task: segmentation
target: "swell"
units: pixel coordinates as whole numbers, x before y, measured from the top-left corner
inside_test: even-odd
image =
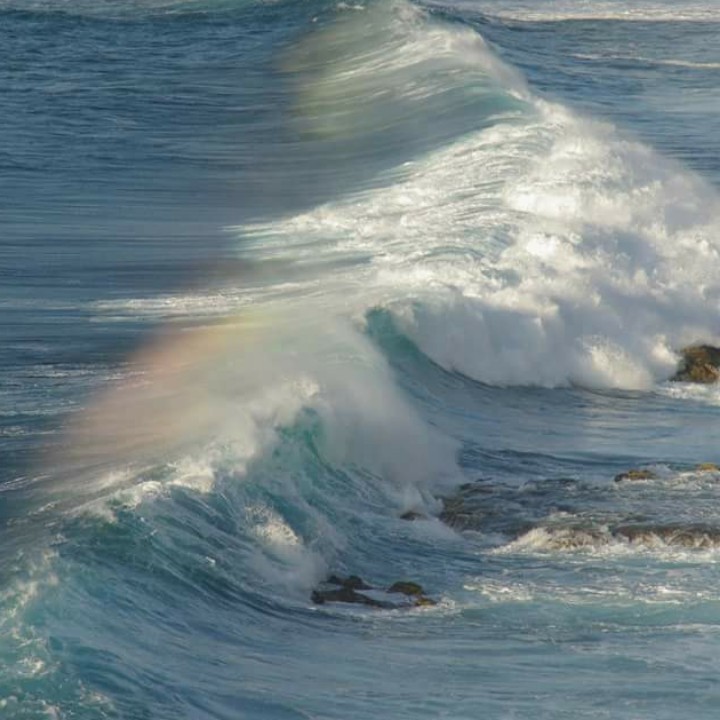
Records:
[[[340,11],[341,17],[284,51],[276,67],[296,98],[290,123],[300,148],[288,154],[312,161],[292,183],[345,175],[323,204],[299,213],[291,201],[281,217],[238,227],[238,253],[263,270],[239,286],[171,296],[96,303],[91,307],[100,323],[173,317],[177,323],[129,360],[126,373],[71,421],[62,442],[50,450],[28,520],[43,533],[34,555],[25,548],[9,565],[15,581],[3,602],[13,671],[7,682],[13,697],[39,714],[55,707],[81,708],[100,717],[116,712],[107,696],[88,692],[80,678],[88,677],[130,717],[154,706],[156,718],[214,712],[207,698],[222,697],[240,668],[261,687],[244,689],[254,713],[264,710],[263,682],[278,681],[270,661],[284,659],[283,629],[321,625],[307,603],[309,589],[329,570],[362,573],[388,583],[409,572],[441,581],[445,568],[440,548],[458,541],[435,522],[403,524],[402,512],[437,513],[436,494],[462,480],[457,441],[441,429],[446,420],[425,416],[405,391],[414,378],[397,377],[398,359],[377,346],[378,322],[391,317],[390,345],[411,341],[433,363],[486,384],[647,388],[672,373],[675,349],[690,341],[715,339],[717,324],[717,198],[703,182],[604,124],[596,123],[535,95],[473,30],[436,19],[402,2]],[[158,644],[182,660],[156,667]],[[282,717],[299,715],[279,706],[270,709]]]

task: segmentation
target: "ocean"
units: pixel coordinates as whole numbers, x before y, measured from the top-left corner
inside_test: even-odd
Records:
[[[708,0],[0,0],[0,692],[0,717],[9,720],[354,720],[444,718],[451,720],[716,719],[720,707],[720,435],[718,386],[672,381],[683,347],[720,341],[720,6]],[[316,600],[331,576],[361,576],[383,606]],[[419,583],[430,602],[417,606],[386,590],[398,580]]]

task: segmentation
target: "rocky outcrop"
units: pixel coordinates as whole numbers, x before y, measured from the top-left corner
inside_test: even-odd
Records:
[[[617,483],[629,481],[639,481],[656,480],[665,476],[647,468],[641,468],[637,469],[631,469],[615,476],[613,480]],[[668,471],[670,477],[682,477],[683,475],[704,474],[720,474],[720,466],[710,462],[705,462],[697,465],[691,470],[682,472],[678,471],[672,472]]]
[[[375,588],[364,582],[359,576],[350,576],[345,578],[332,574],[320,587],[313,591],[311,598],[314,603],[321,604],[332,602],[349,603],[384,609],[393,609],[436,605],[436,601],[427,596],[419,584],[408,581],[398,581],[385,590]]]
[[[441,521],[456,530],[461,530],[477,529],[483,525],[484,518],[496,506],[496,498],[492,497],[493,493],[493,488],[477,482],[462,484],[457,490],[455,495],[438,498],[442,501],[442,510],[438,516]]]
[[[335,575],[331,575],[327,578],[326,582],[330,584],[335,585],[354,590],[369,590],[373,588],[364,582],[359,576],[353,575],[345,578]]]
[[[414,606],[430,606],[437,603],[427,596],[422,586],[416,583],[408,581],[399,581],[390,586],[386,591],[390,594],[401,594],[411,598]]]
[[[408,581],[399,581],[390,586],[387,591],[389,593],[400,593],[405,595],[415,597],[424,595],[424,590],[419,584]]]
[[[459,531],[479,531],[483,533],[483,541],[507,543],[513,550],[546,552],[592,550],[610,545],[653,549],[680,548],[689,550],[720,549],[720,524],[699,523],[665,513],[658,517],[652,517],[653,506],[640,502],[653,487],[659,493],[675,493],[687,486],[689,494],[720,483],[720,465],[708,461],[693,466],[675,467],[663,465],[630,469],[615,476],[616,492],[606,484],[582,483],[570,478],[554,478],[529,482],[517,487],[492,484],[485,480],[460,486],[454,495],[442,499],[444,508],[439,518]],[[621,497],[627,497],[629,504],[615,502]]]
[[[400,519],[408,521],[427,520],[428,518],[427,516],[421,513],[416,511],[410,510],[400,515]]]
[[[598,549],[618,542],[651,549],[671,547],[695,550],[715,549],[720,547],[720,527],[699,523],[658,523],[650,522],[610,524],[576,521],[564,525],[556,523],[540,525],[514,541],[522,547],[529,547],[542,551],[578,551]]]
[[[652,547],[659,544],[695,549],[712,549],[720,546],[720,528],[704,524],[640,524],[636,525],[621,525],[614,528],[612,533],[614,537],[623,539],[631,543]]]
[[[350,588],[341,586],[336,588],[328,589],[317,589],[312,592],[311,598],[314,603],[319,604],[323,604],[327,602],[332,602],[351,603],[371,606],[381,608],[388,608],[395,607],[390,603],[386,603]]]
[[[717,382],[720,378],[720,348],[708,345],[698,345],[685,348],[681,351],[682,359],[680,367],[671,380],[675,381],[707,384]]]
[[[628,481],[637,481],[652,480],[657,478],[657,474],[648,469],[632,469],[614,476],[614,480],[616,483]]]

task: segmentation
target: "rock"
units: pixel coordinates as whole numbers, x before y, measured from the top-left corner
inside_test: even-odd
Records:
[[[700,383],[707,384],[716,382],[720,377],[720,348],[708,345],[698,345],[685,348],[681,351],[682,357],[681,365],[676,373],[670,380],[674,381]]]
[[[364,589],[368,590],[372,589],[372,586],[368,585],[358,576],[352,575],[346,578],[334,575],[330,575],[326,581],[329,584],[337,585],[347,589],[360,590]]]
[[[696,472],[705,472],[720,473],[720,467],[713,463],[701,463],[695,468]]]
[[[435,606],[438,603],[436,601],[426,596],[422,596],[415,599],[414,605],[417,607]]]
[[[600,547],[607,545],[611,538],[606,528],[601,525],[594,525],[589,522],[576,522],[566,525],[539,525],[518,538],[519,544],[536,548],[544,552],[549,550],[562,552],[589,549]]]
[[[421,513],[412,510],[404,513],[399,518],[407,521],[426,520],[427,516]]]
[[[652,471],[648,469],[633,469],[615,476],[614,481],[617,483],[625,481],[639,481],[656,479],[657,475]]]
[[[424,590],[419,584],[407,581],[399,581],[390,586],[387,591],[389,593],[401,593],[408,596],[420,596],[424,595]]]
[[[546,513],[546,508],[541,504],[536,502],[535,492],[545,496],[549,493],[538,483],[531,483],[521,488],[499,484],[491,485],[485,480],[462,485],[456,490],[454,495],[438,497],[444,506],[438,518],[445,524],[459,532],[478,531],[515,537],[522,534],[535,525]]]
[[[425,595],[421,586],[416,583],[405,581],[395,583],[386,591],[378,590],[369,585],[357,576],[351,576],[347,578],[331,575],[323,585],[333,587],[320,587],[312,592],[311,598],[314,603],[321,604],[332,602],[350,603],[385,609],[395,609],[411,607],[436,605],[435,601]],[[393,594],[400,594],[404,596],[401,602],[388,597]]]
[[[390,594],[402,594],[413,599],[413,606],[435,606],[437,602],[425,595],[425,591],[419,584],[408,581],[398,581],[389,587],[387,591]]]
[[[311,598],[314,603],[319,604],[323,604],[327,602],[336,602],[360,604],[381,608],[391,608],[396,606],[390,603],[385,603],[348,587],[343,587],[335,589],[320,589],[313,591]]]
[[[712,549],[720,546],[720,528],[704,524],[703,523],[685,525],[677,524],[651,524],[623,525],[615,527],[611,533],[616,537],[623,538],[629,542],[652,547],[660,544],[676,546],[694,549]]]
[[[473,527],[478,519],[478,513],[472,511],[467,508],[465,499],[463,495],[447,498],[441,498],[443,505],[443,509],[439,515],[439,519],[448,526],[458,530],[465,530]]]
[[[332,574],[328,577],[325,583],[334,587],[324,587],[314,590],[311,596],[312,601],[319,605],[328,602],[354,603],[376,607],[392,607],[392,603],[387,603],[358,591],[365,590],[372,590],[373,588],[358,576],[352,575],[346,578]]]

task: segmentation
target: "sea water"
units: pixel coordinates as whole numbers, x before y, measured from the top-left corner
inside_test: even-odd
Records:
[[[663,720],[716,718],[720,707],[717,659],[720,648],[720,470],[698,464],[720,462],[717,388],[670,382],[683,346],[720,342],[720,10],[713,0],[464,0],[336,2],[321,0],[0,0],[0,228],[0,717],[14,719],[453,718]],[[400,579],[420,582],[435,606],[395,610],[311,601],[312,591],[331,574],[356,574],[380,589]],[[648,470],[643,480],[613,481],[632,467]]]

